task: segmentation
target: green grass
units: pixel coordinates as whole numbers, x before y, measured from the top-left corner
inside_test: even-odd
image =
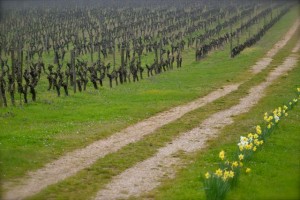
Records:
[[[217,139],[210,141],[208,148],[192,155],[187,155],[182,157],[188,161],[193,160],[192,164],[188,164],[185,169],[179,171],[175,180],[165,180],[161,187],[149,193],[143,196],[158,199],[205,199],[205,195],[201,178],[207,171],[213,171],[217,169],[219,160],[218,153],[224,149],[229,158],[234,156],[237,149],[237,145],[239,137],[253,131],[256,124],[263,124],[263,115],[266,111],[270,112],[275,108],[282,105],[295,97],[295,89],[300,86],[298,81],[300,77],[300,65],[298,61],[297,67],[286,76],[281,77],[272,87],[267,88],[266,95],[255,107],[245,114],[235,117],[233,124],[226,127],[222,130],[220,135]],[[300,128],[299,121],[300,117],[299,115],[300,107],[299,104],[293,110],[289,112],[289,116],[279,123],[279,128],[267,140],[264,146],[254,156],[249,163],[245,163],[245,167],[249,167],[253,170],[250,175],[242,173],[237,187],[230,192],[227,199],[299,199],[299,185],[300,181],[299,172],[299,155],[300,151],[299,144],[300,139],[299,132]]]
[[[229,82],[235,82],[245,79],[249,74],[246,70],[277,41],[293,22],[298,13],[295,8],[269,31],[263,39],[254,47],[255,51],[249,50],[244,52],[234,60],[230,59],[228,47],[223,51],[213,53],[201,62],[194,62],[194,53],[191,49],[184,53],[184,68],[146,79],[140,83],[123,85],[112,89],[105,87],[98,91],[90,89],[86,92],[66,97],[57,98],[54,93],[43,93],[38,101],[22,107],[10,107],[1,110],[0,126],[1,134],[1,166],[2,170],[1,177],[4,180],[22,176],[29,170],[33,170],[71,150],[84,146],[95,140],[103,138],[127,126],[156,113],[205,95],[209,92]],[[188,122],[184,128],[179,124],[171,126],[170,135],[161,141],[154,136],[149,136],[148,142],[143,141],[125,147],[129,151],[124,155],[131,155],[147,145],[149,150],[141,152],[136,158],[126,159],[121,155],[111,155],[104,161],[100,161],[100,165],[95,164],[97,169],[94,173],[102,175],[96,177],[101,179],[100,183],[90,188],[85,185],[86,191],[92,190],[96,191],[100,185],[105,184],[105,177],[109,178],[127,168],[136,162],[144,159],[171,138],[182,131],[191,128]],[[68,186],[62,193],[69,194],[79,181],[67,181],[61,184]],[[90,174],[91,179],[86,178],[92,184],[95,179],[91,169],[86,169],[79,180],[85,179],[85,174]],[[224,108],[221,101],[216,109]],[[164,138],[163,128],[160,133]],[[82,197],[86,194],[80,190]],[[56,192],[55,188],[49,191]],[[178,132],[173,133],[178,127]],[[74,193],[75,198],[79,193]],[[195,125],[198,123],[195,118]]]
[[[239,88],[239,90],[204,107],[189,113],[180,119],[163,127],[152,134],[146,137],[141,141],[131,144],[112,154],[110,154],[99,160],[90,167],[67,179],[55,185],[48,187],[40,193],[29,199],[43,199],[47,198],[62,199],[70,199],[74,198],[79,199],[85,199],[96,194],[99,189],[103,188],[105,184],[109,182],[113,176],[119,174],[126,169],[143,160],[155,154],[158,148],[162,147],[168,143],[173,138],[181,133],[196,127],[199,123],[210,115],[222,109],[228,108],[238,103],[239,98],[246,95],[249,88],[263,81],[267,73],[274,68],[274,66],[282,62],[287,52],[290,52],[298,38],[295,35],[285,48],[281,50],[274,60],[271,67],[270,67],[262,73],[250,79]],[[166,196],[162,199],[168,198]]]
[[[281,123],[279,127],[273,135],[268,139],[266,144],[261,151],[257,152],[254,158],[247,166],[252,169],[252,173],[249,175],[242,175],[238,187],[232,190],[227,199],[246,199],[244,200],[253,199],[284,199],[289,200],[293,199],[295,200],[300,198],[300,193],[299,188],[300,184],[299,169],[299,159],[300,151],[299,144],[300,140],[299,133],[300,128],[299,123],[300,118],[299,113],[300,113],[299,104],[296,109],[290,112],[290,116]]]

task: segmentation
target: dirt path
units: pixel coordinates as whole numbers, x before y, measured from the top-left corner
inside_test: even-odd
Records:
[[[111,183],[106,186],[103,190],[99,191],[96,197],[97,200],[103,199],[104,200],[127,198],[131,196],[138,196],[145,192],[149,192],[160,184],[160,180],[165,177],[169,177],[172,178],[175,174],[174,169],[175,165],[178,168],[181,163],[178,157],[173,156],[180,151],[183,151],[187,153],[193,152],[205,148],[207,140],[217,136],[221,128],[233,123],[233,117],[248,112],[251,108],[257,104],[260,99],[264,96],[265,89],[273,83],[276,79],[296,66],[298,58],[295,54],[292,54],[286,58],[282,65],[278,66],[274,71],[270,72],[265,81],[251,88],[248,95],[240,99],[240,102],[236,105],[230,108],[214,114],[204,121],[200,126],[185,133],[172,141],[171,144],[159,149],[157,154],[150,158],[144,161],[139,163],[133,167],[126,170],[122,173],[112,179]],[[300,49],[298,44],[293,50],[293,52]]]
[[[4,199],[23,199],[29,196],[32,196],[48,186],[63,180],[75,174],[79,171],[90,166],[97,160],[110,153],[112,153],[131,143],[141,140],[143,137],[152,133],[163,126],[181,117],[185,114],[191,111],[199,108],[205,105],[238,89],[239,84],[224,86],[224,87],[213,92],[204,97],[184,105],[176,107],[168,111],[163,112],[129,127],[105,139],[97,141],[84,148],[76,150],[67,154],[59,159],[48,164],[44,167],[36,171],[28,173],[23,179],[15,180],[3,184],[4,190],[6,192],[4,195]],[[283,38],[289,39],[291,38],[295,24],[299,25],[299,19]],[[283,46],[281,40],[273,47],[277,49],[277,53]]]
[[[272,57],[273,57],[277,54],[279,50],[283,48],[291,38],[297,31],[299,32],[300,19],[298,19],[289,30],[282,39],[275,44],[271,50],[269,50],[265,57],[257,62],[252,68],[252,72],[255,74],[259,73],[261,71],[267,67],[272,61],[273,60]]]
[[[125,129],[105,139],[97,141],[82,149],[76,150],[51,163],[48,164],[43,168],[28,174],[28,178],[24,180],[20,180],[18,185],[9,190],[4,199],[15,199],[27,197],[40,191],[47,186],[58,182],[93,164],[98,159],[110,153],[112,153],[131,143],[141,140],[143,137],[152,133],[157,129],[181,117],[187,113],[203,106],[238,89],[239,84],[225,86],[221,89],[216,90],[205,96],[187,104],[173,108],[173,109],[163,112],[155,116],[149,118]],[[9,183],[7,183],[5,187],[10,188]]]

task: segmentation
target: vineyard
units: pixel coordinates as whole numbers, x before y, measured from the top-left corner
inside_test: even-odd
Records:
[[[292,176],[299,168],[299,138],[299,108],[297,104],[299,97],[299,33],[300,29],[299,6],[297,1],[266,0],[262,1],[213,0],[163,1],[109,1],[53,0],[55,1],[1,2],[0,41],[0,145],[1,193],[4,199],[186,199],[296,199],[300,197],[297,187],[300,177]],[[289,162],[280,165],[274,161],[277,152],[282,157],[294,154]],[[286,180],[281,178],[281,170],[286,168],[290,174]],[[272,112],[265,120],[268,124],[264,124],[260,121],[265,112]],[[256,133],[239,138],[242,132],[252,131],[254,127]],[[291,144],[290,148],[278,145],[284,140]],[[266,180],[270,180],[276,189],[269,190]],[[269,173],[263,170],[272,165],[277,166]],[[284,138],[285,132],[291,136]]]

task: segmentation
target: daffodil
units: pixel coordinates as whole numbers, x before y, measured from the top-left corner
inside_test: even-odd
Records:
[[[242,151],[244,150],[244,147],[243,146],[239,146],[239,150]]]
[[[250,173],[251,171],[250,167],[249,169],[248,167],[246,170],[246,173]]]
[[[224,181],[225,181],[229,178],[233,178],[234,174],[234,172],[233,171],[229,171],[225,170],[222,178],[223,180]]]
[[[229,171],[228,177],[229,176],[231,178],[235,177],[234,176],[234,172],[233,171]]]
[[[240,139],[240,143],[239,141],[238,145],[241,152],[247,144],[248,145],[249,142],[247,141],[250,140],[246,137],[241,136]]]
[[[267,120],[267,122],[271,122],[269,121],[273,120],[273,116],[269,116]]]
[[[205,178],[208,179],[211,177],[210,173],[208,172],[205,174]]]
[[[256,133],[260,135],[262,133],[261,129],[257,129],[256,132]]]
[[[244,159],[244,155],[242,154],[241,154],[238,156],[240,161]]]
[[[221,177],[223,175],[223,171],[219,168],[220,169],[216,170],[215,175],[219,177]]]
[[[257,150],[257,147],[255,145],[252,150],[255,151]]]
[[[219,158],[222,160],[224,160],[225,156],[225,152],[222,150],[219,154]]]
[[[229,171],[225,170],[223,175],[226,177],[228,177],[229,173]]]
[[[247,137],[250,139],[254,138],[253,137],[253,134],[251,133],[249,133]]]
[[[248,139],[245,137],[241,136],[241,138],[240,138],[242,142],[248,142]]]
[[[269,125],[268,123],[267,128],[270,129],[272,125],[270,123]]]
[[[278,123],[280,119],[280,117],[276,115],[274,115],[275,122]]]
[[[288,113],[285,113],[286,118],[288,115]]]
[[[259,136],[261,133],[261,128],[258,124],[256,127],[256,132]]]
[[[235,161],[232,163],[232,167],[238,167],[238,163],[239,162]]]
[[[264,142],[262,139],[260,142],[260,144],[261,146]]]
[[[245,149],[250,150],[253,148],[253,144],[251,143],[245,146]]]

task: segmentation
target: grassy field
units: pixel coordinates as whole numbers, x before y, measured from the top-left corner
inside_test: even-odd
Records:
[[[103,138],[134,123],[174,106],[182,104],[196,98],[203,96],[213,90],[219,88],[223,85],[244,80],[249,76],[248,68],[269,49],[289,28],[298,14],[297,8],[295,8],[275,25],[257,45],[248,49],[234,59],[230,59],[228,46],[222,51],[218,51],[211,54],[204,60],[200,62],[194,62],[194,51],[188,50],[184,52],[184,68],[146,79],[139,83],[123,85],[111,89],[105,87],[96,92],[90,87],[86,93],[78,93],[69,97],[55,97],[55,93],[43,93],[36,103],[31,103],[27,105],[0,109],[0,127],[1,133],[0,137],[2,181],[22,176],[29,170],[33,170],[71,150],[84,146],[95,140]],[[77,175],[55,186],[51,187],[34,198],[41,199],[51,194],[61,198],[70,197],[86,199],[86,191],[94,193],[114,175],[155,153],[156,149],[162,146],[173,137],[186,130],[196,125],[207,116],[212,113],[236,103],[236,98],[246,94],[246,89],[263,78],[265,74],[263,73],[244,86],[244,90],[241,90],[231,97],[229,101],[222,99],[206,107],[189,114],[184,118],[164,127],[151,136],[140,142],[129,145],[118,152],[102,159],[90,168],[81,172]],[[280,56],[284,57],[286,51],[282,51],[278,57],[278,63],[280,60]]]

